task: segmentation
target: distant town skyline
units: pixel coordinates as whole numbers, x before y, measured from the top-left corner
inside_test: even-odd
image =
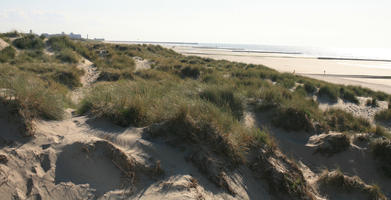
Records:
[[[78,1],[74,0],[60,1],[37,0],[33,1],[21,0],[3,0],[0,9],[0,32],[15,30],[27,32],[31,29],[37,33],[52,33],[69,32],[80,33],[84,38],[88,34],[90,38],[104,38],[108,40],[156,41],[222,43],[265,44],[305,46],[348,47],[368,47],[391,48],[391,29],[389,25],[391,2],[386,0],[369,1],[365,0],[336,0],[322,1],[300,0],[293,1],[277,0],[243,0],[209,1],[205,0],[191,1],[168,0],[164,1],[151,0],[137,1],[114,0],[109,2],[100,0],[93,0]]]

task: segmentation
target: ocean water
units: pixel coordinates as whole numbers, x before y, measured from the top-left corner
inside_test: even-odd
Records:
[[[235,51],[265,52],[278,53],[294,54],[295,56],[314,57],[330,58],[349,59],[363,59],[378,60],[391,61],[391,48],[333,48],[311,47],[290,46],[272,45],[262,45],[240,44],[233,44],[201,43],[190,45],[194,47],[207,48],[212,48],[225,49]]]

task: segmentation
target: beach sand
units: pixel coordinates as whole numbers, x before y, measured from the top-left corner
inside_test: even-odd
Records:
[[[261,64],[279,71],[298,74],[317,79],[339,84],[352,85],[358,85],[378,91],[382,91],[387,93],[391,93],[391,62],[354,60],[334,60],[313,58],[294,54],[265,53],[243,52],[235,52],[231,50],[223,49],[198,48],[183,46],[166,46],[181,54],[212,58],[215,59],[223,59],[231,61],[255,64]]]

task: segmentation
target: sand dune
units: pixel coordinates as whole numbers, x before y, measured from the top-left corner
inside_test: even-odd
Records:
[[[6,47],[10,45],[2,39],[0,37],[0,50],[4,49]]]

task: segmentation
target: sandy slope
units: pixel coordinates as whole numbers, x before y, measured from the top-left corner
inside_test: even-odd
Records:
[[[303,132],[289,132],[282,129],[271,126],[271,121],[270,113],[256,114],[255,117],[256,125],[260,127],[267,126],[272,134],[272,136],[276,138],[277,142],[283,153],[303,164],[304,168],[302,170],[307,179],[313,186],[317,187],[316,183],[317,179],[317,174],[321,173],[323,169],[330,169],[328,170],[340,169],[345,174],[351,176],[357,175],[364,181],[369,184],[378,184],[389,199],[391,196],[391,179],[386,177],[379,168],[369,149],[367,144],[354,143],[352,138],[352,143],[348,149],[343,151],[331,154],[322,154],[318,152],[318,145],[314,145],[313,141],[317,141],[323,137],[330,135],[337,134],[339,133],[334,133],[319,135],[313,135]],[[351,193],[342,198],[336,198],[339,199],[350,199],[353,197]],[[326,196],[332,196],[337,191],[331,191],[333,194],[322,194]]]
[[[388,102],[384,101],[378,101],[378,107],[366,106],[366,101],[371,98],[362,97],[358,97],[359,103],[360,104],[356,104],[338,99],[338,102],[334,103],[331,103],[326,101],[322,101],[320,100],[319,108],[325,111],[325,110],[330,109],[340,109],[353,114],[354,116],[358,117],[362,117],[372,122],[374,121],[374,118],[377,112],[388,109]]]
[[[10,45],[2,39],[0,37],[0,50],[4,49],[6,47]]]
[[[256,198],[270,199],[266,185],[252,177],[247,168],[241,168],[230,175],[231,184],[237,194],[234,198],[222,188],[218,187],[203,175],[199,171],[191,162],[187,162],[185,158],[189,152],[168,145],[160,139],[147,139],[142,136],[143,128],[122,128],[100,120],[92,120],[85,117],[74,117],[61,121],[36,121],[36,135],[32,139],[22,138],[15,138],[15,131],[13,127],[18,127],[9,123],[5,118],[6,114],[2,113],[0,121],[2,126],[7,128],[6,133],[2,132],[1,137],[8,141],[17,141],[13,144],[6,144],[0,151],[9,161],[5,164],[0,164],[0,192],[5,195],[1,199],[10,199],[14,198],[27,199],[41,198],[46,199],[91,199],[95,198],[104,199],[121,199],[125,198],[136,199],[244,199]],[[144,170],[136,170],[134,182],[128,180],[123,167],[111,157],[106,156],[107,145],[121,152],[143,168]],[[153,171],[155,167],[157,162],[164,174],[160,175],[154,175]],[[96,142],[102,141],[98,146]]]

